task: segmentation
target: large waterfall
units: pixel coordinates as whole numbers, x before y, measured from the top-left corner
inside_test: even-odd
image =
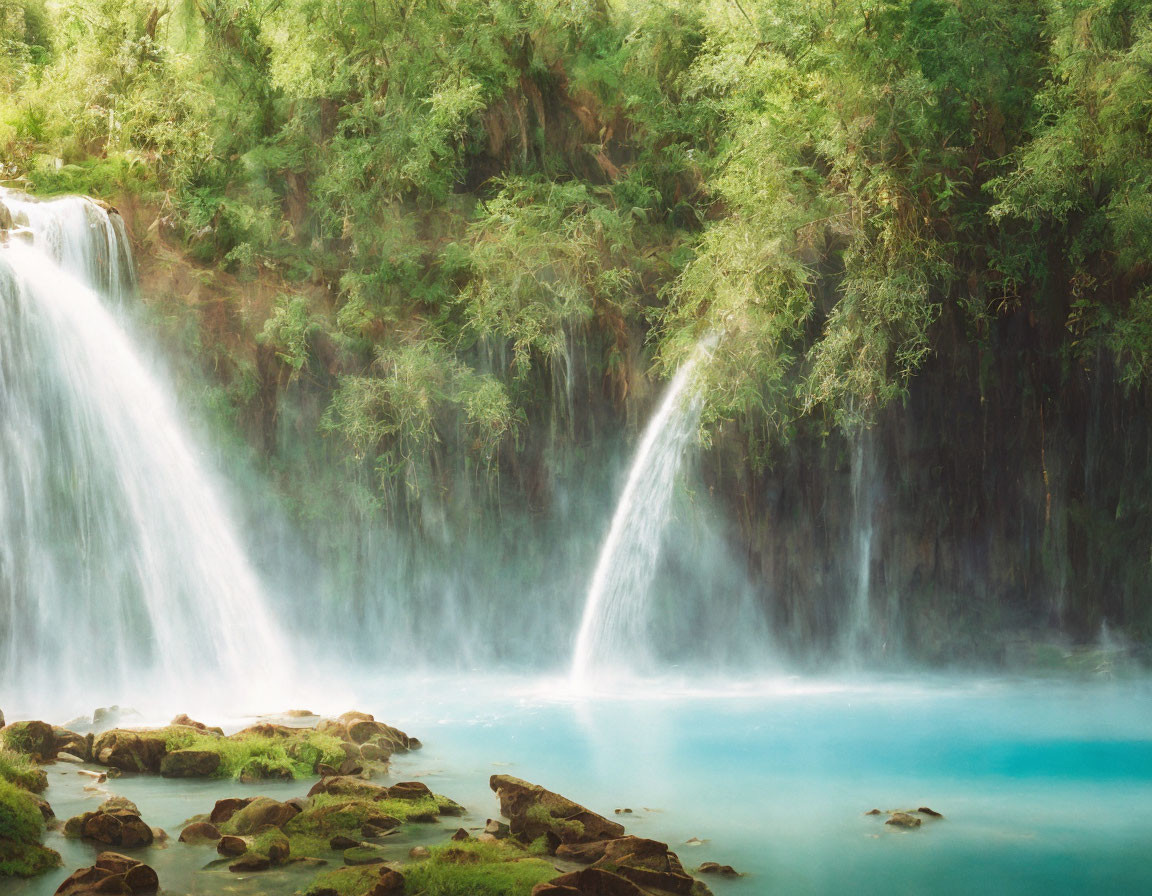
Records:
[[[131,260],[118,216],[80,197],[38,202],[4,191],[0,200],[12,213],[17,226],[0,249],[0,668],[0,696],[90,706],[115,699],[138,699],[161,692],[170,702],[210,695],[237,705],[266,698],[260,689],[275,676],[281,682],[290,665],[283,635],[200,450],[181,426],[172,397],[140,355],[117,310],[131,281]]]
[[[699,343],[690,358],[683,363],[668,387],[659,409],[648,425],[634,459],[599,558],[586,599],[571,668],[571,680],[578,687],[623,668],[634,669],[647,659],[646,619],[648,595],[657,570],[665,527],[670,514],[676,479],[686,449],[697,433],[702,401],[694,380],[697,366],[715,345],[715,336],[710,335]]]

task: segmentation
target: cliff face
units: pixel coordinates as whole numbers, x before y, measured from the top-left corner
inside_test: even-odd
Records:
[[[778,650],[820,664],[850,656],[867,663],[1015,662],[1023,645],[1041,639],[1093,644],[1104,631],[1142,643],[1152,629],[1149,565],[1149,433],[1142,392],[1127,391],[1106,356],[1091,373],[1064,363],[1042,322],[1023,314],[1001,319],[981,345],[948,334],[947,322],[905,401],[888,406],[872,428],[847,436],[812,425],[770,450],[766,466],[751,460],[747,438],[734,427],[723,428],[686,477],[687,493],[672,521],[659,589],[686,593],[659,612],[684,617],[675,628],[677,650],[708,641],[722,653],[724,640],[700,634],[736,600],[752,600],[766,617]],[[334,624],[406,625],[414,637],[459,653],[462,634],[452,617],[465,614],[479,633],[497,618],[512,636],[498,652],[505,658],[532,661],[517,639],[568,639],[635,442],[659,395],[659,382],[634,372],[624,393],[586,362],[600,350],[595,334],[573,334],[569,381],[546,380],[515,448],[500,454],[498,480],[478,476],[467,458],[444,448],[432,487],[417,502],[353,501],[374,491],[371,463],[354,464],[320,426],[340,369],[332,348],[329,365],[295,376],[257,336],[281,285],[273,273],[245,281],[193,263],[167,238],[158,212],[125,199],[120,206],[135,238],[142,296],[152,322],[207,377],[221,423],[242,437],[309,549],[285,565],[283,543],[263,550],[274,575],[307,577]],[[643,370],[642,332],[628,335],[632,369]]]

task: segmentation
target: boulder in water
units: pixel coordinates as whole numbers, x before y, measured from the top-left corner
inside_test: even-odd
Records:
[[[203,843],[220,841],[222,835],[218,828],[209,822],[193,822],[185,827],[179,837],[179,842],[192,843]]]
[[[239,835],[253,834],[268,826],[281,828],[301,811],[294,805],[277,801],[266,797],[259,797],[235,813],[228,822],[228,829]]]
[[[56,891],[55,896],[87,896],[91,894],[131,894],[135,896],[149,896],[158,892],[159,882],[155,870],[136,859],[113,852],[102,852],[97,857],[94,866],[79,870],[62,883]]]
[[[247,842],[241,837],[230,835],[226,835],[221,837],[217,843],[217,851],[221,856],[232,857],[242,855],[247,852],[248,846]]]
[[[209,821],[213,824],[220,825],[229,821],[234,814],[255,801],[256,797],[247,797],[245,798],[225,798],[217,801],[209,817]]]
[[[151,845],[155,839],[152,829],[142,820],[138,808],[132,803],[123,797],[112,797],[105,801],[96,811],[84,813],[68,820],[65,825],[65,834],[112,846],[128,848]]]
[[[585,843],[617,839],[624,836],[625,828],[560,795],[518,778],[506,775],[493,775],[490,779],[490,786],[500,800],[501,813],[509,818],[511,835],[526,843],[546,836],[554,849],[558,844]]]
[[[893,813],[886,821],[885,824],[906,829],[910,829],[920,827],[922,823],[922,819],[906,812],[898,811]]]
[[[724,865],[714,862],[704,862],[697,870],[698,873],[705,874],[713,874],[724,877],[739,877],[742,875],[729,865]]]

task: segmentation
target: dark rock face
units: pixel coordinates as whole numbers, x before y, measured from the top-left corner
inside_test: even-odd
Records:
[[[723,877],[728,877],[733,878],[742,876],[732,866],[724,865],[714,862],[705,862],[696,870],[702,874],[714,874]]]
[[[129,848],[151,845],[155,839],[153,831],[141,818],[136,806],[124,798],[114,797],[106,801],[95,811],[71,818],[65,825],[66,834],[121,848]]]
[[[192,843],[217,842],[221,838],[221,834],[216,826],[208,822],[195,822],[184,827],[179,837],[179,842]]]
[[[79,870],[62,883],[56,892],[56,896],[87,896],[91,894],[131,894],[135,896],[151,896],[158,893],[159,883],[156,873],[152,868],[137,860],[114,852],[104,852],[99,854],[93,867]]]
[[[95,739],[93,747],[93,758],[100,764],[125,771],[158,773],[163,759],[168,749],[164,738],[143,736],[139,733],[120,729],[114,729],[105,732]]]
[[[490,786],[500,800],[501,813],[509,819],[511,835],[527,843],[544,835],[554,844],[588,843],[624,837],[625,830],[623,826],[607,819],[564,797],[536,785],[508,775],[493,775],[490,780]]]
[[[163,758],[160,765],[160,773],[163,777],[172,778],[195,778],[210,777],[219,767],[221,759],[219,754],[211,751],[185,749],[167,753]]]
[[[0,732],[0,742],[9,749],[29,755],[35,762],[48,762],[53,760],[58,752],[56,735],[51,725],[41,721],[21,721],[5,726]]]

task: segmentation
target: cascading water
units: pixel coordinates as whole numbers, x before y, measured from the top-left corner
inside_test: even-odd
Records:
[[[25,233],[13,232],[0,252],[0,669],[0,697],[91,706],[114,700],[144,700],[151,694],[188,702],[210,695],[215,702],[268,700],[267,682],[282,682],[290,667],[284,637],[209,473],[179,422],[173,400],[145,364],[113,310],[131,277],[131,261],[118,217],[79,197],[39,203],[6,191],[0,197]]]
[[[664,529],[670,515],[676,478],[687,447],[696,434],[703,399],[694,382],[697,365],[710,353],[718,338],[712,333],[703,339],[673,378],[657,412],[646,429],[615,512],[607,538],[602,547],[586,600],[570,673],[571,682],[579,688],[623,666],[633,666],[643,661],[645,648],[644,627],[650,587],[656,574]]]
[[[851,465],[852,536],[855,566],[843,636],[845,656],[851,664],[867,659],[875,651],[873,614],[871,588],[874,527],[874,487],[875,473],[871,431],[862,427],[853,437],[854,449]]]

